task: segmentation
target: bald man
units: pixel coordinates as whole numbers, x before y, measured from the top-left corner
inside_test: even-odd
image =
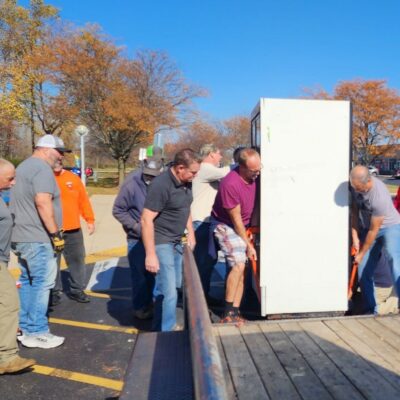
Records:
[[[18,347],[16,338],[16,334],[18,327],[18,322],[19,300],[15,280],[9,272],[7,265],[9,261],[10,254],[11,236],[12,227],[13,223],[11,213],[0,196],[0,374],[14,373],[26,369],[35,364],[35,360],[22,358],[18,354]],[[0,191],[11,188],[15,183],[15,168],[11,163],[4,159],[0,159]]]
[[[256,181],[262,168],[260,156],[255,149],[246,148],[241,150],[238,159],[238,166],[222,179],[218,191],[211,213],[211,227],[228,264],[231,268],[226,280],[225,311],[220,323],[235,323],[240,324],[244,322],[240,314],[239,309],[242,300],[244,287],[244,273],[247,258],[257,258],[256,250],[247,235],[246,230],[250,223],[256,200]]]
[[[377,265],[382,248],[386,249],[391,267],[394,284],[398,298],[400,293],[400,216],[394,206],[389,192],[385,184],[378,179],[370,175],[367,167],[359,165],[353,168],[350,173],[350,181],[352,188],[353,203],[360,209],[366,210],[370,216],[369,228],[363,243],[360,243],[358,225],[358,213],[353,211],[352,220],[352,234],[353,244],[357,252],[354,260],[359,264],[358,271],[358,276],[362,293],[366,313],[370,313],[377,314],[377,304],[375,296],[374,283],[374,272]]]

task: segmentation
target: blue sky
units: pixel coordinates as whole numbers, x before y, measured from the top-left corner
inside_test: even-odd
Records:
[[[166,51],[190,81],[208,89],[210,97],[197,101],[198,109],[212,118],[225,119],[237,115],[249,115],[260,97],[288,98],[302,96],[303,88],[321,86],[330,92],[338,81],[356,79],[387,79],[389,87],[400,89],[400,0],[368,0],[263,0],[153,0],[149,1],[125,0],[49,0],[45,2],[60,8],[62,18],[79,25],[87,23],[98,23],[106,33],[114,38],[117,44],[125,46],[129,55],[134,56],[135,50],[147,48]]]

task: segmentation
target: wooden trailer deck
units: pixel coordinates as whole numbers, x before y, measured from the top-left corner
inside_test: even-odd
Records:
[[[213,327],[220,353],[227,387],[228,397],[248,400],[275,399],[283,400],[302,399],[386,399],[400,399],[400,316],[387,317],[347,317],[332,319],[299,320],[250,323],[240,327],[218,325]]]

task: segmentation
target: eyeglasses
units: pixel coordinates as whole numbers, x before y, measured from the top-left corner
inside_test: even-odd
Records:
[[[246,169],[252,174],[258,174],[260,173],[262,168],[263,168],[263,165],[261,164],[259,169],[254,170],[250,169],[247,166]]]

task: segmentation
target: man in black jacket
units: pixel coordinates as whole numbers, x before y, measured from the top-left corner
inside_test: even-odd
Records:
[[[154,275],[145,270],[145,252],[141,236],[141,226],[140,219],[143,209],[148,187],[154,177],[159,175],[163,169],[162,161],[155,158],[146,160],[145,161],[143,168],[127,176],[114,203],[113,210],[113,215],[122,225],[127,235],[128,249],[128,260],[131,271],[133,311],[134,316],[139,319],[147,319],[152,318],[152,301],[154,282]]]

